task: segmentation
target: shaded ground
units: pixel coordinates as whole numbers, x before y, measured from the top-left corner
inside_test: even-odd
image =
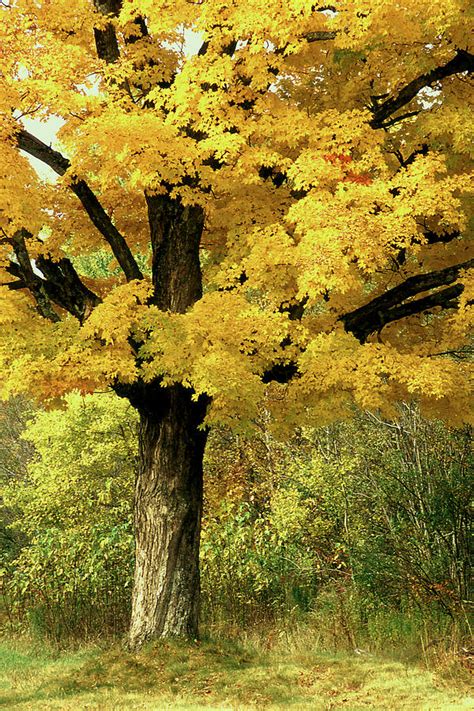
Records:
[[[29,650],[24,643],[3,641],[0,645],[0,708],[37,710],[62,709],[84,710],[153,709],[157,711],[164,709],[286,709],[319,711],[373,709],[446,711],[450,709],[474,709],[474,698],[468,696],[467,678],[448,679],[415,666],[367,655],[334,655],[308,652],[291,654],[279,652],[264,653],[246,650],[233,644],[207,643],[191,645],[163,643],[153,645],[140,654],[127,654],[117,648],[109,651],[92,648],[58,654]]]

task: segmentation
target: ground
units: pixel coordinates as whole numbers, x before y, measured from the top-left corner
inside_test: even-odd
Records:
[[[51,709],[98,710],[103,711],[129,709],[185,709],[191,711],[202,709],[284,709],[316,711],[373,709],[446,711],[450,709],[474,709],[474,698],[469,698],[467,680],[464,674],[428,671],[422,664],[409,663],[369,654],[333,654],[308,651],[285,651],[283,644],[270,651],[253,650],[231,643],[202,642],[189,645],[178,643],[161,643],[150,646],[138,655],[125,653],[117,647],[107,650],[95,647],[59,652],[36,648],[21,640],[3,640],[0,645],[0,708],[20,710],[45,711]]]

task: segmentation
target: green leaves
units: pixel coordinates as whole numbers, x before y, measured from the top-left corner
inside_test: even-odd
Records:
[[[83,397],[75,393],[66,398],[65,409],[36,413],[23,437],[34,445],[35,454],[25,479],[5,485],[1,494],[12,512],[12,526],[29,538],[12,565],[8,565],[5,580],[7,592],[13,603],[15,614],[22,616],[26,610],[39,627],[37,631],[48,636],[85,636],[89,626],[103,629],[105,633],[115,633],[124,629],[127,622],[133,567],[132,493],[136,460],[136,414],[125,401],[106,393]]]

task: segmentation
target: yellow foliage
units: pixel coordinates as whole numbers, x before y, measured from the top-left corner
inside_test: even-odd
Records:
[[[208,419],[241,425],[253,418],[264,398],[292,425],[308,416],[324,420],[345,414],[350,403],[388,411],[396,399],[417,397],[430,408],[468,418],[470,361],[465,355],[472,323],[473,273],[462,270],[443,285],[455,288],[456,310],[434,307],[373,329],[363,345],[343,327],[342,317],[417,275],[463,263],[472,257],[469,188],[472,181],[472,121],[469,113],[470,89],[465,71],[426,82],[382,124],[374,126],[374,114],[414,82],[469,50],[472,9],[466,0],[429,1],[357,0],[319,7],[308,0],[176,0],[125,0],[115,16],[103,14],[96,2],[17,0],[0,4],[0,360],[5,391],[29,387],[48,398],[75,388],[89,391],[103,383],[161,380],[165,384],[180,382],[214,399]],[[158,310],[162,276],[157,275],[163,225],[148,224],[149,199],[164,194],[178,207],[201,206],[206,220],[200,248],[204,295],[183,314]],[[80,325],[51,299],[61,321],[52,324],[38,316],[34,297],[23,288],[45,278],[35,263],[42,254],[55,263],[69,257],[83,283],[99,297]],[[42,180],[17,145],[18,133],[28,115],[40,122],[57,119],[62,125],[51,144],[68,158],[71,167],[55,182]],[[145,276],[126,283],[109,238],[103,239],[103,220],[122,235]],[[30,283],[8,288],[19,269],[11,238],[20,227],[29,230]],[[97,56],[94,35],[115,32],[117,61]],[[100,216],[77,199],[79,181],[86,181],[104,210]],[[271,368],[291,365],[296,375],[290,385],[267,383]],[[400,300],[400,306],[433,293],[431,288]],[[299,303],[305,306],[301,320],[291,318]],[[180,289],[188,276],[175,276]],[[150,229],[158,234],[150,247]]]

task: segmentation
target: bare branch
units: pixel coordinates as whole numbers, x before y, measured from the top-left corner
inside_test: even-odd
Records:
[[[0,286],[6,287],[11,291],[24,289],[28,287],[27,286],[25,282],[20,280],[15,280],[17,281],[10,282],[0,283]]]
[[[104,237],[110,246],[114,255],[123,271],[128,281],[136,279],[141,280],[143,276],[139,268],[125,239],[117,229],[103,208],[96,196],[85,181],[80,180],[71,184],[72,191],[78,196],[91,220],[95,226]]]
[[[417,116],[422,110],[415,110],[413,111],[407,112],[398,116],[392,118],[388,120],[382,125],[380,127],[385,129],[390,127],[398,123],[403,120]]]
[[[464,289],[463,283],[448,285],[455,281],[462,270],[472,268],[474,264],[474,259],[441,270],[415,276],[409,278],[399,285],[381,295],[362,307],[341,317],[347,332],[353,333],[360,342],[364,343],[371,334],[380,330],[389,323],[414,315],[426,312],[436,307],[445,309],[458,307],[458,299]],[[299,375],[298,364],[294,361],[276,363],[262,375],[262,382],[267,383],[274,382],[287,383]],[[406,300],[425,291],[435,289],[442,286],[448,286],[432,293],[418,299]],[[303,312],[301,308],[293,317],[298,319]],[[289,317],[293,318],[290,312]]]
[[[36,302],[38,312],[45,318],[51,321],[56,322],[61,319],[52,307],[50,300],[41,281],[34,273],[26,245],[26,238],[32,235],[23,229],[17,231],[13,236],[11,240],[12,247],[18,263],[12,263],[11,268],[6,268],[13,276],[17,276],[21,282],[30,290]]]
[[[64,257],[56,261],[50,257],[39,256],[36,261],[37,266],[45,277],[45,289],[50,299],[77,318],[82,324],[91,312],[101,301],[100,297],[85,286],[81,280],[71,261]]]
[[[455,308],[458,304],[457,299],[464,290],[463,284],[457,284],[450,287],[443,289],[425,297],[417,299],[393,307],[387,311],[384,320],[386,324],[406,317],[424,312],[438,306],[445,308]]]
[[[337,31],[314,31],[316,32],[311,32],[305,35],[305,39],[310,43],[321,41],[327,41],[335,39],[337,35]]]
[[[16,135],[18,147],[30,155],[36,158],[50,167],[59,175],[63,176],[70,166],[70,161],[59,152],[55,150],[27,131],[21,128]]]

